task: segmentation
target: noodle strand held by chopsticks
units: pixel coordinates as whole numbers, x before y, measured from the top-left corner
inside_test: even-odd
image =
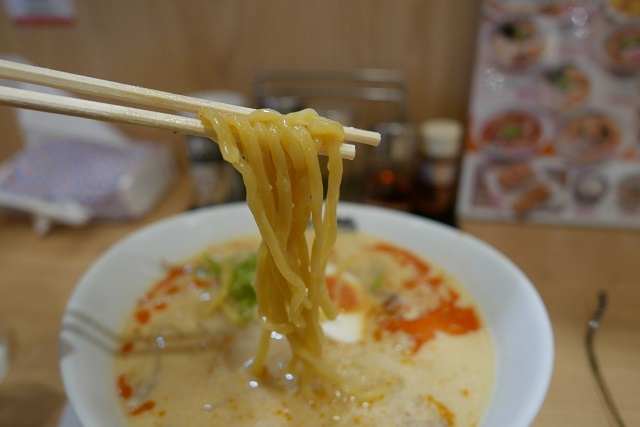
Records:
[[[324,277],[327,261],[337,236],[337,219],[336,215],[342,171],[342,160],[338,149],[344,138],[344,129],[339,123],[322,118],[313,109],[285,115],[269,110],[258,110],[247,116],[219,113],[205,107],[199,114],[200,119],[220,146],[224,159],[233,165],[242,175],[247,192],[247,203],[254,217],[263,240],[258,250],[258,262],[254,286],[258,301],[258,310],[264,331],[251,367],[255,375],[264,375],[264,364],[272,331],[286,335],[292,351],[292,359],[289,366],[298,377],[301,386],[307,387],[313,379],[331,380],[336,386],[339,382],[322,363],[322,350],[324,335],[320,326],[320,309],[329,320],[337,317],[337,310],[329,296]],[[329,155],[327,197],[323,200],[324,191],[318,153],[321,148]],[[314,237],[310,248],[305,233],[310,222],[314,231]]]

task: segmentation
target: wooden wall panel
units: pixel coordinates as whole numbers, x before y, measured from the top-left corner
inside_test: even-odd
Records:
[[[413,122],[436,116],[465,118],[479,9],[478,0],[279,0],[261,1],[253,0],[122,0],[104,1],[76,0],[77,22],[69,27],[24,27],[12,25],[3,9],[0,13],[0,53],[19,54],[37,65],[179,93],[208,89],[230,89],[239,91],[250,97],[253,72],[261,68],[346,68],[363,67],[400,69],[406,74],[409,84],[409,117]],[[11,116],[5,107],[0,107],[0,124],[3,129],[10,129]],[[2,142],[0,146],[0,159],[13,149],[14,145]],[[158,136],[142,130],[126,129],[135,134]]]

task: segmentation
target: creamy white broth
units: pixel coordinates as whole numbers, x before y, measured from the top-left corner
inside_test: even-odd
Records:
[[[265,374],[255,378],[248,368],[258,345],[261,327],[255,318],[246,325],[239,325],[237,315],[226,316],[210,307],[219,290],[215,279],[198,273],[203,257],[202,253],[182,266],[174,267],[139,300],[121,329],[122,347],[115,364],[115,392],[119,394],[125,418],[129,426],[239,425],[254,426],[471,426],[479,424],[490,399],[494,384],[494,355],[491,337],[472,299],[451,275],[429,262],[422,260],[396,246],[362,234],[340,233],[332,254],[328,274],[333,296],[342,313],[334,324],[322,323],[327,336],[323,351],[324,359],[344,382],[342,389],[318,381],[312,392],[299,390],[297,382],[286,370],[290,354],[286,338],[273,333]],[[207,249],[208,259],[218,260],[231,256],[241,259],[254,251],[260,241],[256,238],[233,241]],[[432,334],[414,330],[421,325],[437,325],[443,321],[428,316],[453,311],[460,324]],[[467,330],[469,316],[474,316],[478,323]],[[331,279],[336,276],[347,278],[343,281]]]

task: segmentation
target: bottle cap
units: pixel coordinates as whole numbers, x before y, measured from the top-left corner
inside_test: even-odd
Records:
[[[461,146],[461,139],[463,131],[463,127],[461,123],[453,119],[431,119],[422,123],[420,127],[420,133],[422,137],[422,150],[424,154],[439,158],[452,158],[458,156]]]

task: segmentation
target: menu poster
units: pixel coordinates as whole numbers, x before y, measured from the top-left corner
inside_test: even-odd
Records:
[[[640,228],[640,0],[485,0],[479,35],[470,106],[467,142],[463,159],[458,200],[458,215],[462,218],[556,224],[585,225]]]

